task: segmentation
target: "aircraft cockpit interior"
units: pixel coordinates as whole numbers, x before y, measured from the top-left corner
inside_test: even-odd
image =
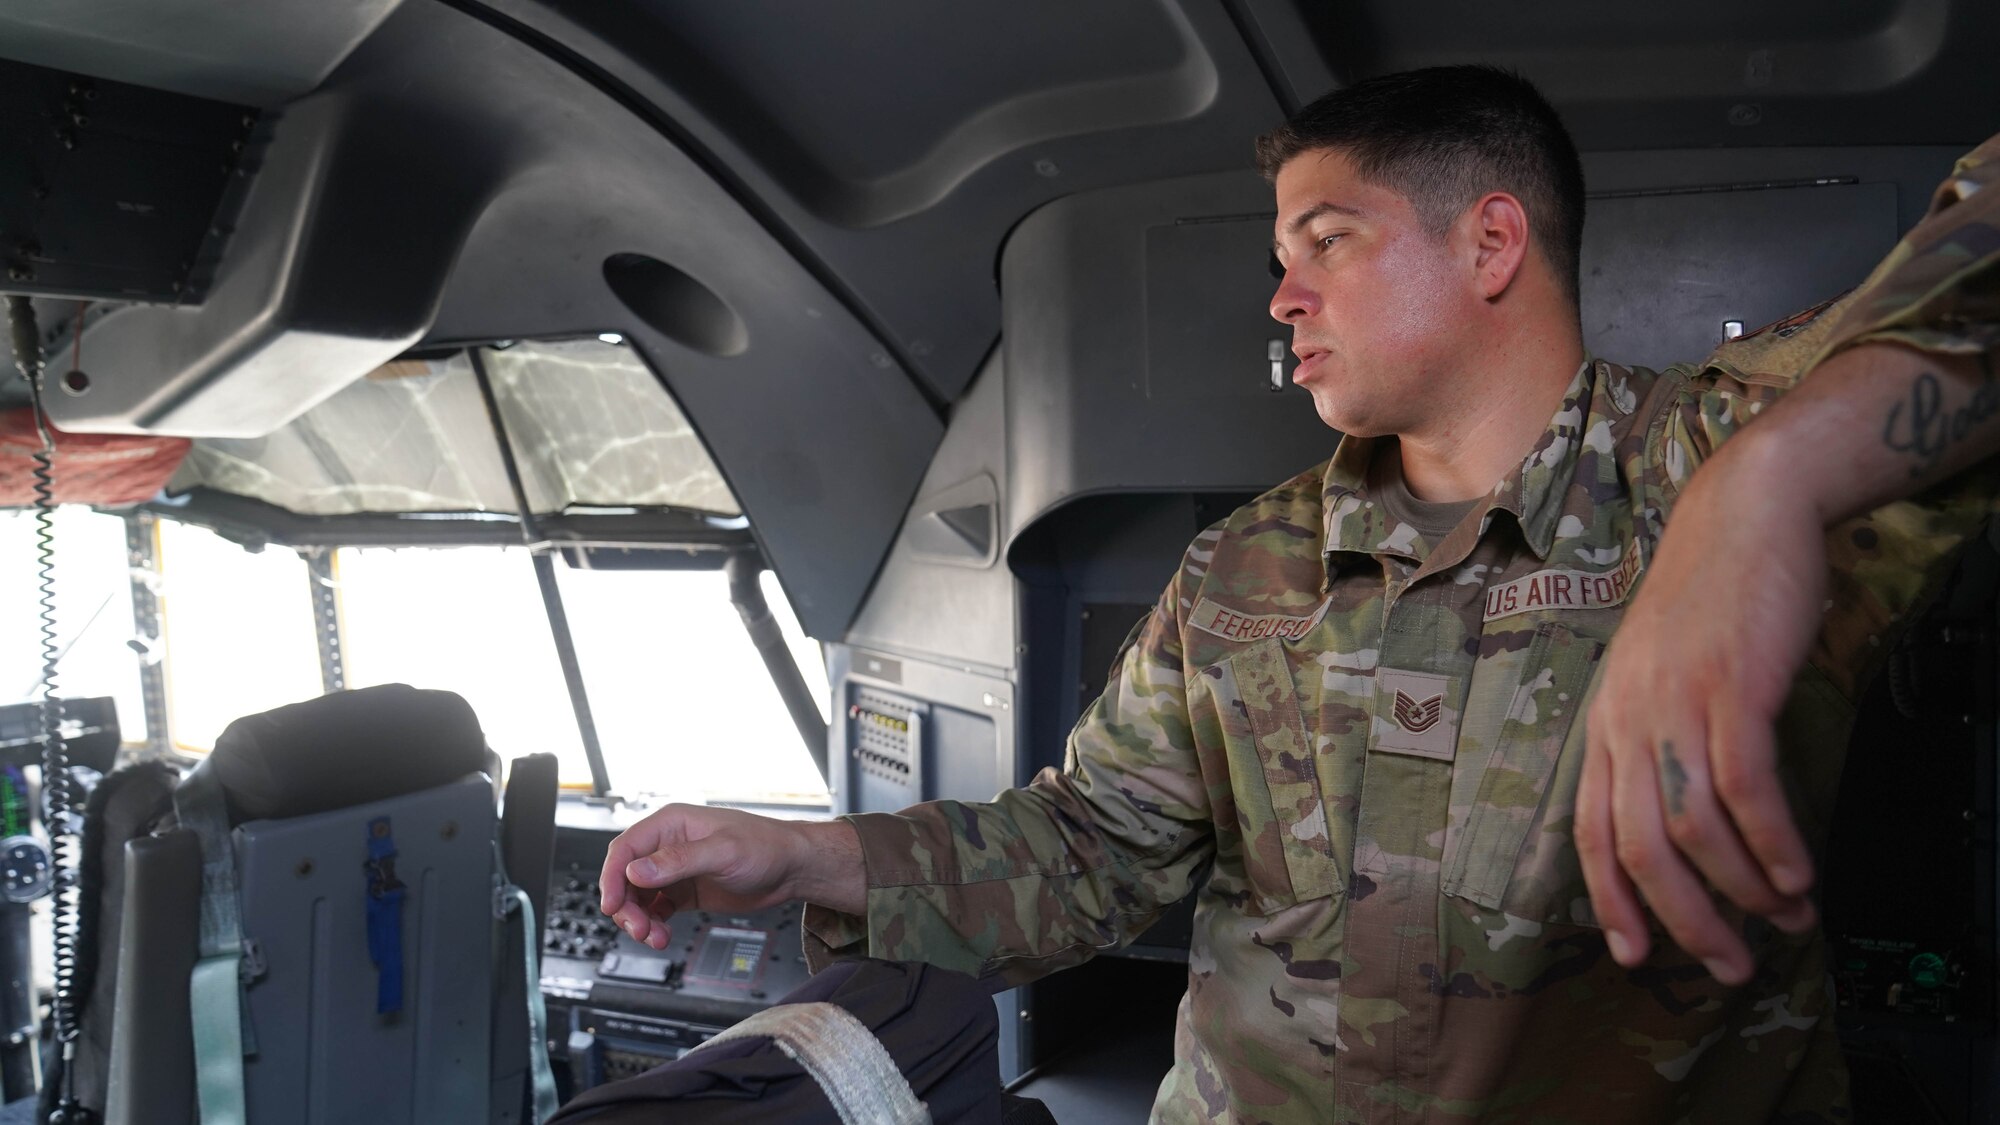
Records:
[[[1333,90],[1419,68],[1481,63],[1530,79],[1573,136],[1585,187],[1577,308],[1587,357],[1664,371],[1860,286],[1925,216],[1960,158],[2000,130],[2000,7],[1983,0],[1495,5],[1456,0],[1019,0],[1006,4],[469,0],[26,2],[0,9],[0,279],[10,340],[0,390],[0,1122],[216,1125],[841,1120],[739,1100],[713,1118],[609,1099],[737,1039],[821,978],[805,901],[669,909],[661,948],[602,911],[600,878],[620,834],[677,803],[817,824],[939,800],[982,802],[1053,770],[1203,530],[1336,451],[1272,298],[1288,272],[1271,242],[1280,215],[1252,142]],[[2000,708],[2000,533],[1979,532],[1861,689],[1814,892],[1854,1120],[1962,1125],[2000,1119]],[[981,978],[975,1025],[1007,1121],[1161,1121],[1191,976],[1214,970],[1195,919],[1208,871],[1142,934],[1033,982]],[[1366,1121],[1526,1121],[1506,1105],[1391,1104]],[[1354,1005],[1328,1018],[1333,1039],[1373,1034]],[[1758,584],[1779,564],[1743,557],[1730,573]],[[1251,1120],[1224,1098],[1208,1119]]]

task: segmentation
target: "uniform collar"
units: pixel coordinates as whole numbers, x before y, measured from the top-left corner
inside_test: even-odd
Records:
[[[1572,379],[1560,407],[1530,453],[1451,534],[1437,544],[1428,544],[1415,529],[1391,520],[1384,505],[1370,499],[1366,485],[1369,465],[1383,439],[1344,436],[1324,474],[1322,497],[1326,553],[1390,554],[1424,564],[1434,554],[1448,566],[1465,556],[1490,527],[1498,512],[1505,511],[1517,522],[1528,545],[1539,560],[1547,560],[1575,468],[1588,417],[1601,411],[1597,398],[1610,365],[1587,359]],[[1618,382],[1613,390],[1631,393]]]

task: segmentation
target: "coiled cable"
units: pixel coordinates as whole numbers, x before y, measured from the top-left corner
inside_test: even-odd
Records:
[[[39,695],[43,758],[42,806],[51,852],[54,985],[52,1020],[62,1059],[62,1091],[50,1122],[79,1121],[81,1107],[74,1098],[73,1057],[77,1035],[76,950],[78,936],[77,837],[66,742],[61,731],[61,705],[55,693],[62,651],[57,627],[54,570],[54,442],[43,407],[43,360],[39,331],[31,298],[20,295],[7,296],[8,317],[17,367],[27,381],[40,448],[33,454],[32,486],[35,517],[38,623],[42,661]]]

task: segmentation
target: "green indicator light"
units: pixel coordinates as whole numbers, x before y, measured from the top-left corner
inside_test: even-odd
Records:
[[[1909,963],[1909,970],[1910,979],[1921,988],[1935,989],[1945,982],[1946,966],[1944,959],[1937,954],[1928,952],[1916,955]]]

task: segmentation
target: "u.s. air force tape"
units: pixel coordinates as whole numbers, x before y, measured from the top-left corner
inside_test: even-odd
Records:
[[[1629,596],[1644,568],[1644,557],[1637,539],[1626,549],[1619,565],[1611,571],[1589,572],[1566,569],[1544,569],[1487,589],[1483,621],[1489,622],[1527,612],[1549,609],[1598,609],[1616,607]]]

